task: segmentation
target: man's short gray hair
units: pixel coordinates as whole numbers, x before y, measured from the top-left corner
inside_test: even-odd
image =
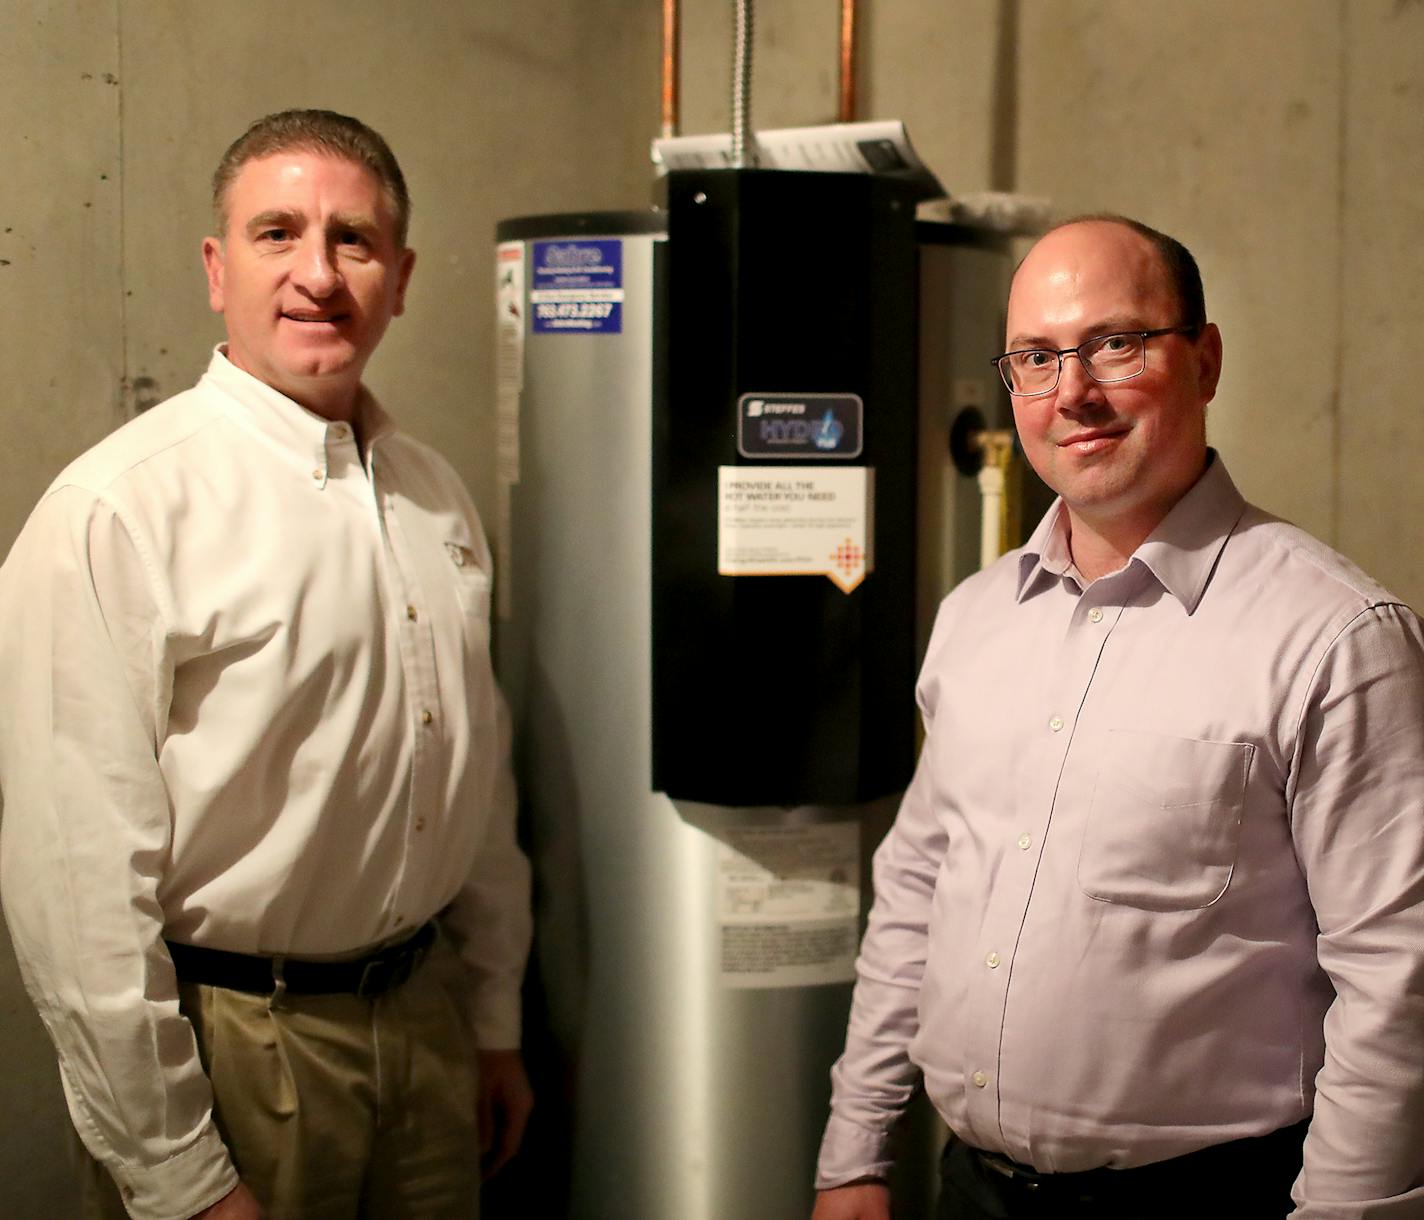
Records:
[[[398,162],[381,135],[358,120],[332,111],[316,109],[290,109],[259,118],[224,152],[212,179],[212,205],[217,235],[226,235],[228,200],[232,184],[243,165],[252,160],[284,152],[307,151],[353,161],[368,168],[382,184],[395,217],[398,245],[405,247],[411,206],[408,190]]]

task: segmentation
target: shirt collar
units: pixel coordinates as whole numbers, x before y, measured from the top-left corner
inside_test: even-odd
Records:
[[[223,345],[217,345],[203,379],[217,389],[237,408],[232,413],[280,450],[306,463],[312,461],[315,469],[324,467],[329,442],[345,439],[350,430],[345,425],[318,415],[228,361]],[[395,430],[392,420],[366,388],[360,386],[355,415],[360,434],[368,451],[374,441]]]
[[[1204,593],[1222,548],[1247,507],[1216,450],[1208,450],[1208,468],[1135,552],[1130,563],[1144,566],[1189,614],[1194,612]],[[1017,599],[1022,602],[1050,578],[1068,575],[1072,566],[1066,509],[1061,499],[1056,499],[1020,554]]]

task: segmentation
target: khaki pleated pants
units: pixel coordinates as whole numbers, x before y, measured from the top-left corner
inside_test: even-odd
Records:
[[[179,1005],[194,1026],[203,1065],[213,1085],[215,1120],[242,1178],[274,1220],[477,1220],[480,1185],[475,1056],[462,994],[463,972],[448,947],[438,941],[427,959],[405,984],[370,1001],[351,995],[263,997],[200,985],[182,985]],[[126,1214],[108,1172],[85,1154],[85,1217],[113,1220]]]

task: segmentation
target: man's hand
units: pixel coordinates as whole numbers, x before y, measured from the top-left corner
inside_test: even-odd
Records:
[[[890,1220],[890,1193],[887,1184],[877,1180],[866,1180],[818,1192],[811,1220]]]
[[[478,1052],[479,1120],[483,1176],[492,1177],[518,1151],[533,1105],[534,1098],[518,1050],[483,1050]]]
[[[191,1220],[267,1220],[267,1214],[247,1187],[240,1182],[227,1195],[195,1215]]]

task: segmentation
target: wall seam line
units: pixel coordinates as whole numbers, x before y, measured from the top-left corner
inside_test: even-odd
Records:
[[[1019,90],[1018,63],[1020,21],[1019,0],[1000,0],[996,16],[995,47],[990,100],[991,128],[988,172],[990,189],[1001,191],[1016,190],[1018,176]]]
[[[1345,363],[1346,283],[1348,264],[1346,256],[1346,228],[1348,181],[1348,105],[1350,76],[1348,0],[1338,0],[1337,12],[1339,25],[1337,133],[1336,171],[1337,175],[1335,226],[1336,230],[1334,343],[1330,427],[1331,464],[1330,469],[1330,545],[1341,548],[1343,530],[1343,402]]]
[[[117,215],[118,237],[118,286],[120,365],[120,397],[118,406],[119,422],[125,422],[130,416],[129,322],[127,304],[127,285],[126,168],[124,97],[127,81],[123,51],[122,22],[122,0],[114,0],[114,21],[117,86],[117,152],[116,183],[118,194]]]

